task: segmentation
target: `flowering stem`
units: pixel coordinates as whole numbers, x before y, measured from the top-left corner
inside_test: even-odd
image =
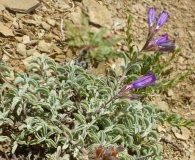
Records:
[[[125,70],[123,74],[119,80],[115,88],[116,90],[120,84],[121,84],[125,77],[130,68],[129,66],[129,68]]]
[[[149,29],[149,33],[148,36],[147,40],[145,44],[141,50],[140,52],[143,52],[146,48],[154,36],[156,32],[157,31],[150,31],[152,29]]]
[[[116,86],[115,87],[115,91],[117,89],[124,79],[127,73],[131,67],[131,66],[132,65],[128,66],[126,70],[125,70],[123,74],[119,80]],[[111,97],[106,103],[96,110],[96,112],[98,112],[104,107],[105,107],[111,102],[116,99],[117,99],[117,98],[119,94],[118,92],[117,94]]]
[[[113,96],[105,103],[96,110],[96,112],[98,112],[103,108],[104,108],[111,102],[116,99],[117,99],[118,93],[117,94]]]

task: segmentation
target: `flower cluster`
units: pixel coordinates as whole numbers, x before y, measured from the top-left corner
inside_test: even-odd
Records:
[[[168,20],[169,16],[168,12],[164,10],[162,13],[160,13],[157,19],[157,21],[155,16],[156,12],[156,8],[154,7],[148,9],[148,15],[149,31],[147,40],[144,46],[141,51],[174,51],[175,49],[175,40],[171,40],[169,39],[167,34],[164,34],[153,40],[153,38],[157,32]]]

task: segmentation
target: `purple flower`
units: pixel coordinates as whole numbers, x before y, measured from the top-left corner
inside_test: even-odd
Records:
[[[120,92],[125,92],[129,90],[134,89],[142,88],[151,84],[154,84],[155,80],[156,82],[156,77],[153,73],[149,73],[149,74],[140,78],[129,85],[124,86],[121,90]]]
[[[159,16],[156,23],[156,28],[155,29],[157,30],[161,27],[168,21],[168,16],[169,18],[168,12],[164,11],[160,14],[159,15]]]
[[[166,34],[164,34],[162,35],[151,42],[150,45],[152,46],[154,47],[152,47],[154,51],[174,51],[175,49],[175,40],[169,40],[168,35]]]
[[[168,40],[168,35],[166,34],[164,34],[162,35],[151,42],[151,44],[155,45],[159,45],[168,41],[169,39]]]
[[[148,22],[150,27],[152,27],[154,23],[155,19],[155,16],[156,8],[154,7],[150,8],[148,10]]]
[[[141,50],[141,52],[144,51],[174,51],[175,49],[175,40],[169,40],[168,35],[166,34],[164,34],[157,38],[153,40],[153,39],[155,35],[158,31],[168,20],[169,15],[167,11],[164,10],[163,12],[159,14],[157,21],[155,22],[155,16],[156,8],[154,7],[148,9],[148,22],[150,27],[149,28],[148,36],[147,40],[145,44]],[[155,25],[153,24],[156,23],[156,27],[152,27]]]
[[[168,35],[166,34],[164,34],[159,37],[150,42],[144,49],[144,51],[174,51],[175,49],[175,40],[169,40]]]
[[[175,50],[176,46],[175,45],[175,40],[169,40],[167,41],[162,43],[157,47],[156,47],[154,51],[170,51],[170,52]]]

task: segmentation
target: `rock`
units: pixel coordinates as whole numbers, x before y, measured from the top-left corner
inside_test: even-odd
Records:
[[[0,21],[0,33],[6,37],[10,37],[8,36],[13,37],[14,35],[13,33],[12,30],[7,27],[2,23]]]
[[[47,18],[47,20],[46,20],[48,24],[52,25],[50,26],[55,26],[56,22],[54,19]]]
[[[178,68],[183,71],[185,71],[187,68],[187,66],[185,65],[179,65]]]
[[[188,140],[185,138],[186,137],[178,133],[174,133],[176,138],[177,138],[181,140]]]
[[[23,20],[19,20],[19,23],[18,24],[20,29],[21,29],[25,28],[23,27],[24,25],[22,21]]]
[[[169,89],[167,93],[167,94],[169,97],[173,97],[174,95],[174,93],[172,89]]]
[[[22,61],[26,68],[28,68],[30,60],[34,58],[41,57],[41,54],[38,52],[34,52],[33,55],[30,56],[23,60]]]
[[[76,25],[79,25],[79,27],[82,23],[82,17],[81,19],[82,12],[80,7],[78,6],[76,7],[74,12],[70,12],[69,17],[72,22]]]
[[[117,10],[121,10],[123,6],[123,4],[119,2],[122,2],[120,1],[119,0],[116,6],[116,7]]]
[[[102,62],[98,64],[97,68],[91,68],[90,72],[91,71],[95,76],[101,75],[104,75],[105,77],[106,73],[106,66],[104,62]]]
[[[31,56],[32,55],[36,52],[39,52],[35,49],[31,49],[27,50],[27,56]]]
[[[11,58],[5,54],[3,54],[2,59],[6,62]]]
[[[15,38],[17,42],[22,43],[23,42],[23,38],[18,36],[13,37]]]
[[[144,7],[141,3],[135,3],[137,4],[133,5],[133,9],[132,7],[133,12],[138,12],[140,15],[145,13],[146,11],[145,5]]]
[[[110,4],[114,1],[110,0],[105,0],[106,5],[107,4]]]
[[[55,60],[55,61],[60,62],[60,63],[65,62],[65,61],[67,57],[63,54],[64,55],[56,55]]]
[[[177,130],[173,130],[172,128],[172,130],[176,138],[180,139],[181,140],[188,140],[191,134],[191,132],[185,127],[181,127],[180,130],[181,128],[181,132],[180,134],[177,128]]]
[[[174,65],[175,64],[172,64],[168,65],[165,69],[164,67],[164,71],[161,73],[164,75],[169,75],[172,71],[173,73]]]
[[[30,18],[32,17],[28,18],[30,17],[25,17],[21,18],[22,21],[23,22],[29,25],[37,25],[37,22],[34,20]]]
[[[129,51],[129,47],[125,45],[123,45],[122,49],[127,52]]]
[[[160,125],[159,126],[158,124],[157,129],[159,133],[161,132],[165,132],[166,134],[166,132],[165,128]]]
[[[164,101],[161,101],[157,102],[157,108],[158,108],[164,111],[168,111],[169,107],[168,108],[168,103]]]
[[[180,28],[176,28],[178,29],[175,29],[175,35],[176,33],[179,37],[183,37],[182,38],[186,36],[185,31],[184,33],[184,29]]]
[[[43,22],[42,18],[43,20],[42,16],[40,16],[36,14],[34,14],[33,17],[37,24],[41,24]]]
[[[30,37],[26,35],[24,35],[23,38],[23,44],[26,44],[30,42]]]
[[[178,59],[178,62],[181,64],[183,64],[185,59],[184,58],[180,56]]]
[[[89,33],[96,34],[97,34],[101,32],[102,30],[102,28],[92,27],[94,26],[90,27],[89,31],[91,32]],[[107,29],[103,35],[103,38],[107,38],[111,36],[111,34],[110,30]]]
[[[191,134],[190,130],[189,130],[185,127],[182,126],[180,129],[181,129],[182,135],[183,136],[186,138],[183,140],[188,140]]]
[[[0,11],[1,11],[5,10],[5,6],[1,4],[0,5]]]
[[[195,31],[191,30],[188,31],[191,37],[195,37]]]
[[[121,66],[124,66],[125,63],[123,58],[118,58],[114,61],[111,59],[109,59],[109,63],[108,64],[110,67],[111,68],[116,71],[117,74],[121,76],[123,73],[122,68],[121,70]]]
[[[22,43],[18,43],[16,47],[16,51],[21,55],[26,56],[26,45],[25,45]]]
[[[45,30],[43,29],[39,29],[41,30],[37,33],[40,40],[41,38],[42,40],[42,38],[45,34]]]
[[[45,34],[44,37],[45,41],[51,43],[53,41],[54,37],[54,35],[50,34]]]
[[[46,53],[50,52],[51,47],[51,43],[46,43],[45,40],[41,40],[40,42],[39,40],[38,46],[38,50],[43,51],[41,52],[46,52]]]
[[[126,20],[122,19],[115,19],[113,26],[113,29],[116,30],[121,30],[125,28],[126,24]]]
[[[179,131],[180,130],[176,127],[172,127],[171,130],[173,133],[178,133]]]
[[[190,155],[190,159],[188,160],[195,160],[195,155]]]
[[[73,55],[71,48],[70,50],[69,48],[67,52],[66,53],[67,58],[68,57],[72,57]]]
[[[39,43],[39,40],[31,40],[28,44],[28,45],[33,46]]]
[[[40,4],[37,0],[0,0],[0,4],[4,5],[7,8],[12,11],[16,12],[29,13],[36,9]]]
[[[58,54],[62,54],[63,52],[59,47],[54,44],[53,46],[53,50]]]
[[[58,0],[57,3],[59,8],[66,10],[64,9],[70,9],[70,6],[63,0]]]
[[[89,18],[89,21],[97,25],[102,26],[109,28],[110,28],[113,23],[112,18],[112,16],[108,9],[104,6],[100,5],[97,1],[93,0],[83,0],[82,2],[85,14],[87,14]]]
[[[11,23],[15,26],[13,27],[19,29],[19,25],[17,21],[17,20],[16,16],[13,20],[13,23]]]
[[[42,22],[41,24],[44,29],[46,30],[50,30],[51,26],[45,22]]]

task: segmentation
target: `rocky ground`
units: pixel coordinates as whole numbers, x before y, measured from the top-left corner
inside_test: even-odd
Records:
[[[66,22],[72,22],[76,27],[81,27],[81,13],[83,13],[88,17],[90,24],[90,29],[93,33],[99,31],[101,27],[106,27],[108,30],[105,37],[118,37],[122,40],[118,44],[118,50],[127,50],[125,43],[125,31],[127,23],[127,17],[132,14],[133,18],[131,31],[134,43],[141,49],[144,44],[147,34],[148,28],[146,7],[156,6],[159,14],[164,8],[169,12],[170,16],[168,23],[160,30],[159,34],[168,33],[172,39],[176,39],[177,46],[182,49],[180,54],[170,66],[169,70],[174,74],[177,72],[183,74],[186,70],[195,68],[195,40],[195,15],[195,0],[187,0],[183,1],[179,0],[172,1],[144,0],[103,0],[99,1],[95,0],[42,0],[38,1],[26,0],[18,0],[17,2],[13,0],[0,0],[0,15],[0,42],[1,48],[0,55],[8,64],[11,68],[13,78],[15,72],[25,71],[28,65],[28,61],[33,57],[41,56],[40,54],[45,53],[58,62],[62,62],[67,61],[74,57],[78,56],[79,52],[73,51],[62,43],[67,39],[66,35],[67,31],[63,24]],[[171,112],[177,113],[188,119],[195,120],[195,72],[166,92],[152,97],[152,101],[156,106]],[[164,146],[164,150],[163,154],[165,159],[174,160],[195,160],[195,128],[175,127],[168,126],[158,126],[157,129],[163,138],[161,142]],[[165,59],[171,55],[167,52],[164,56]]]

